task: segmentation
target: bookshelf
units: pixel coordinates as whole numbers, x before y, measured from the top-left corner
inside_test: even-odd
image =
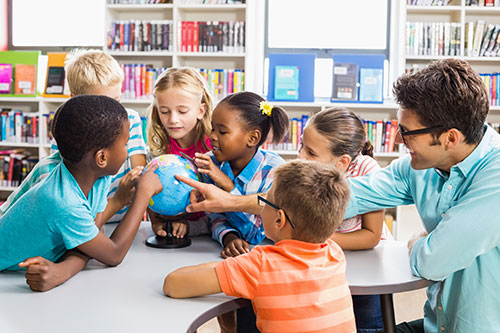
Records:
[[[35,142],[24,142],[24,139],[19,140],[13,138],[0,141],[0,151],[13,150],[19,150],[23,154],[29,156],[29,158],[42,158],[49,155],[50,149],[50,144],[48,136],[48,131],[47,124],[51,113],[55,111],[59,105],[67,99],[61,98],[25,97],[0,97],[0,109],[10,109],[13,111],[5,111],[4,114],[11,112],[11,115],[18,111],[24,115],[28,116],[38,116],[38,123],[36,127],[37,134]],[[0,198],[5,199],[16,187],[14,186],[7,186],[0,181]]]
[[[255,75],[246,75],[246,73],[257,73],[262,67],[262,61],[258,55],[258,50],[263,47],[257,44],[257,40],[254,36],[260,30],[255,28],[256,19],[254,14],[264,5],[255,0],[249,0],[233,4],[193,4],[194,1],[172,0],[165,4],[121,4],[116,0],[106,0],[105,7],[106,42],[102,49],[107,50],[120,64],[147,64],[155,68],[187,66],[206,69],[239,69],[244,71],[244,90],[258,91],[261,83]],[[133,51],[127,50],[117,50],[109,43],[113,22],[167,22],[171,23],[170,28],[169,48],[165,50]],[[223,22],[240,22],[244,23],[244,29],[241,36],[244,40],[244,47],[231,49],[224,47],[224,51],[202,50],[201,45],[199,50],[185,50],[187,37],[194,38],[195,33],[183,35],[184,31],[189,31],[183,22],[212,23],[214,28],[218,22],[223,26]],[[139,99],[127,97],[121,101],[126,106],[137,110],[142,116],[146,116],[146,110],[152,99],[150,95]],[[191,44],[195,45],[195,40],[191,40]]]
[[[454,57],[468,61],[477,72],[483,74],[490,74],[497,73],[500,65],[500,53],[488,55],[488,47],[486,42],[485,55],[474,54],[475,35],[477,28],[477,22],[483,21],[485,25],[482,33],[478,35],[478,50],[481,54],[481,46],[483,39],[490,40],[485,37],[489,25],[500,28],[500,6],[487,7],[483,6],[470,6],[468,0],[452,0],[448,5],[440,6],[409,5],[404,2],[398,2],[399,21],[398,25],[399,43],[397,58],[398,73],[403,73],[409,68],[418,68],[426,65],[433,60]],[[447,55],[439,51],[440,43],[444,43],[444,52],[446,52],[446,36],[442,42],[438,38],[440,26],[454,24],[458,30],[455,36],[456,42],[450,44],[458,45],[455,54]],[[500,101],[492,101],[488,122],[500,122]],[[418,32],[412,30],[408,27],[408,23],[412,24],[417,22],[421,24],[431,24],[438,31],[433,34],[431,29],[427,33],[420,30],[420,38]],[[422,50],[422,45],[416,45],[417,40],[427,36],[429,40],[423,47],[436,41],[435,45],[429,47],[428,52]]]

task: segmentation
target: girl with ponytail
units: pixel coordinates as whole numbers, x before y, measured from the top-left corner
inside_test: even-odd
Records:
[[[329,108],[314,115],[309,121],[304,130],[298,158],[327,163],[344,172],[345,178],[353,178],[377,171],[381,168],[373,158],[373,148],[369,140],[367,140],[363,123],[359,117],[350,110],[343,108]],[[391,236],[389,231],[384,222],[384,210],[359,215],[345,220],[331,237],[343,250],[364,250],[374,248],[380,240]],[[383,329],[382,317],[379,298],[378,294],[364,296],[353,296],[353,303],[356,321],[357,332],[371,332]]]
[[[281,107],[274,107],[268,103],[259,95],[249,92],[240,92],[229,95],[219,102],[212,115],[212,131],[210,137],[213,153],[205,154],[196,153],[195,158],[200,173],[207,174],[218,187],[232,194],[239,195],[266,193],[272,185],[273,177],[272,169],[284,163],[283,159],[274,153],[259,148],[272,133],[272,141],[276,143],[281,141],[288,128],[288,118],[286,113]],[[223,214],[209,214],[212,235],[224,248],[221,255],[225,258],[245,253],[250,250],[249,243],[258,244],[264,239],[265,235],[260,216],[241,212],[227,212]]]

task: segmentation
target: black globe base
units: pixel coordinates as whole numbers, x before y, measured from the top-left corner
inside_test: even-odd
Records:
[[[148,246],[155,248],[181,248],[186,247],[191,245],[191,239],[186,236],[182,238],[177,238],[170,235],[164,237],[158,236],[152,236],[147,239],[145,243]]]

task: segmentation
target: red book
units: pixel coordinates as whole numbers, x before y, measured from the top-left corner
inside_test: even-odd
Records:
[[[194,24],[193,31],[193,52],[199,52],[199,22],[196,21],[192,23]]]
[[[123,51],[124,49],[124,23],[122,22],[119,23],[120,31],[120,51]]]
[[[187,22],[186,23],[186,29],[187,27],[186,36],[187,37],[186,44],[187,45],[186,50],[188,52],[193,52],[193,30],[194,26],[193,22],[189,21]]]

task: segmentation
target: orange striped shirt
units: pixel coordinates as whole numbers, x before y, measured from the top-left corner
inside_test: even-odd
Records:
[[[247,254],[227,259],[216,266],[216,271],[222,291],[228,295],[250,299],[257,317],[257,326],[261,332],[356,332],[351,296],[345,275],[346,265],[345,257],[340,247],[330,239],[321,244],[310,243],[288,239],[269,246],[257,246]]]

